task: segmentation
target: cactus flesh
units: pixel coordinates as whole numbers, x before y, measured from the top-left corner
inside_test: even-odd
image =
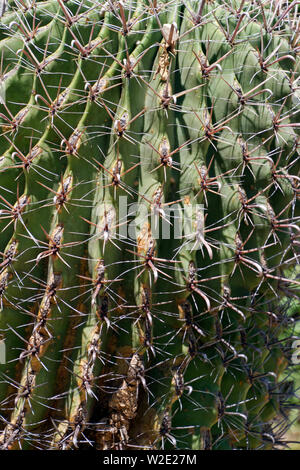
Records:
[[[0,449],[268,449],[281,448],[288,419],[288,401],[296,392],[289,377],[295,341],[299,291],[299,148],[298,144],[299,80],[299,2],[195,0],[56,0],[10,0],[2,2],[0,32],[1,83],[0,96],[0,338],[5,356],[0,365]]]

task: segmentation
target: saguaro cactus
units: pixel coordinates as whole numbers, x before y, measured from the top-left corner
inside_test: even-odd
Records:
[[[288,421],[289,400],[296,393],[288,372],[293,363],[300,280],[298,276],[299,220],[299,162],[297,113],[300,99],[298,83],[299,1],[145,0],[48,0],[44,1],[10,0],[2,2],[0,33],[1,82],[0,139],[0,249],[3,259],[0,265],[0,328],[2,351],[0,370],[0,449],[71,449],[75,448],[118,449],[279,449]]]

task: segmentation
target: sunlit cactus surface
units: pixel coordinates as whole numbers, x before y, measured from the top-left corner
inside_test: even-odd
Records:
[[[95,449],[99,450],[200,449],[283,449],[288,445],[284,435],[291,423],[289,411],[299,396],[290,375],[298,362],[297,320],[299,316],[299,134],[299,1],[191,0],[45,0],[1,0],[0,5],[0,433],[0,449]]]

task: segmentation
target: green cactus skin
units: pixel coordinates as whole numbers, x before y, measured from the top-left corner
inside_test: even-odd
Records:
[[[283,432],[289,425],[288,410],[297,395],[288,376],[293,367],[294,330],[299,311],[299,164],[298,135],[299,89],[298,2],[191,0],[27,1],[7,0],[0,24],[1,90],[0,117],[0,286],[0,339],[5,348],[5,360],[0,359],[0,449],[141,449],[245,449],[278,449],[285,445]]]

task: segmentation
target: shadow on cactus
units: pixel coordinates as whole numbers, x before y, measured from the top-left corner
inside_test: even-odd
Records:
[[[0,46],[1,85],[0,124],[0,252],[0,449],[216,449],[283,449],[289,445],[284,435],[292,420],[289,409],[299,406],[299,392],[294,384],[298,361],[297,321],[299,317],[299,148],[298,143],[299,81],[297,2],[223,1],[216,0],[28,1],[6,0],[1,2]]]

